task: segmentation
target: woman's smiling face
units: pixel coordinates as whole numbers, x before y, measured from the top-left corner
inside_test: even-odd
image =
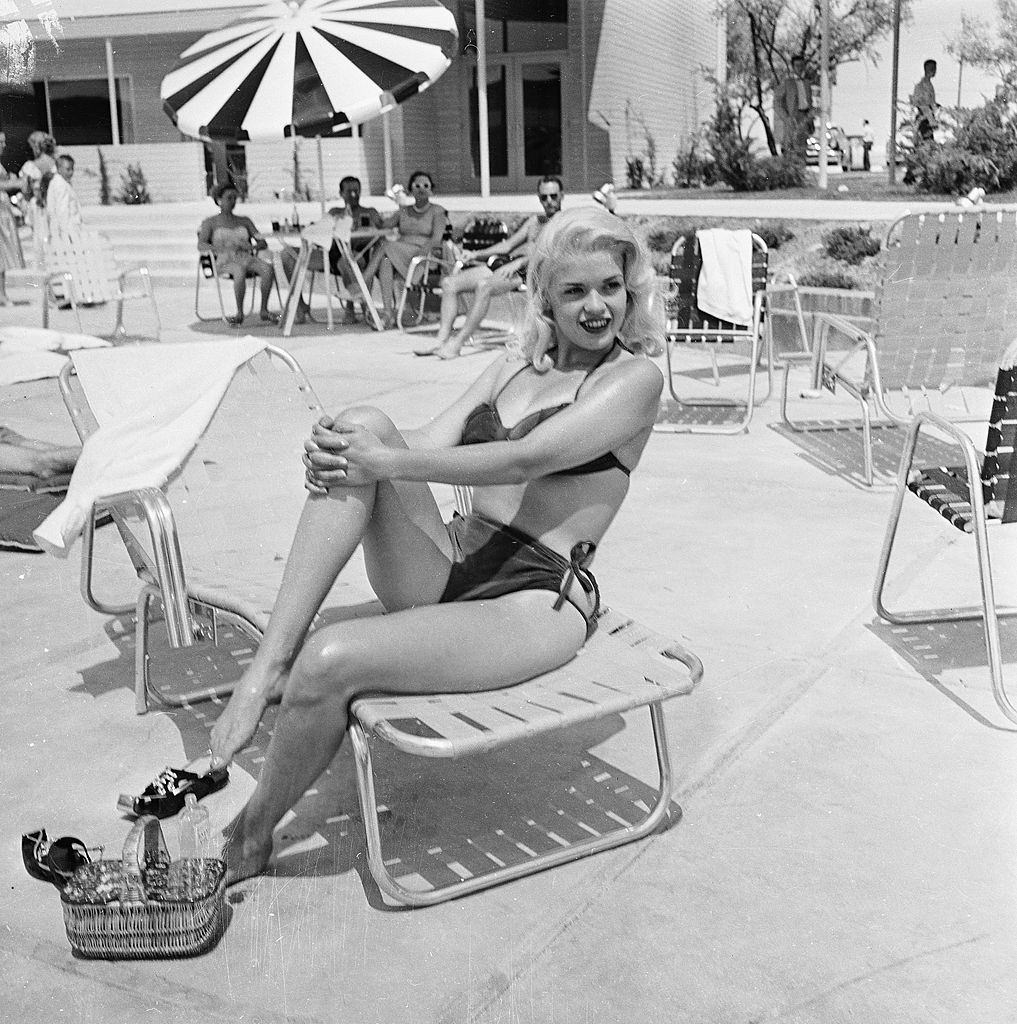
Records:
[[[564,260],[553,275],[549,291],[551,312],[559,345],[565,342],[582,349],[601,351],[613,345],[625,319],[628,299],[621,262],[615,254],[605,251],[597,251]]]

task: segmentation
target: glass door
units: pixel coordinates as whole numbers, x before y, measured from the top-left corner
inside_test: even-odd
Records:
[[[528,191],[536,187],[537,180],[544,174],[562,174],[563,140],[561,62],[558,58],[499,55],[489,60],[487,71],[488,138],[491,180],[492,188],[498,191]],[[470,152],[474,179],[480,176],[478,97],[475,68],[470,93]]]

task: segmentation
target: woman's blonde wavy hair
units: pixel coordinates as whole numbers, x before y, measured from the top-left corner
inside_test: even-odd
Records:
[[[527,278],[528,299],[518,347],[521,355],[531,361],[535,368],[544,372],[554,364],[547,352],[555,347],[554,325],[551,317],[550,290],[554,274],[562,261],[592,252],[607,252],[616,256],[622,268],[627,298],[627,313],[616,337],[630,351],[654,355],[661,351],[664,328],[664,309],[650,257],[645,247],[622,219],[599,208],[582,208],[557,213],[542,230],[530,256]]]

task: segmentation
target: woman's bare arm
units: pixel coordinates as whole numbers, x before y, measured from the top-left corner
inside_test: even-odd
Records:
[[[382,478],[454,484],[492,485],[521,483],[582,464],[619,447],[649,428],[653,422],[663,383],[659,369],[649,360],[628,360],[588,388],[576,403],[547,420],[521,439],[451,447],[389,448],[361,426],[337,423],[329,430],[314,431],[317,451],[309,453],[306,463],[317,486],[362,485]]]

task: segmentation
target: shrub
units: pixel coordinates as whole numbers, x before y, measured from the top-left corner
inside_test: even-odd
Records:
[[[638,156],[626,157],[626,180],[627,188],[632,189],[642,189],[646,173],[642,158]]]
[[[813,268],[798,276],[797,283],[801,286],[843,289],[854,290],[862,287],[862,282],[849,272],[843,270],[821,266]]]
[[[651,252],[664,253],[670,253],[672,247],[682,231],[671,228],[665,228],[652,231],[647,235],[647,245]]]
[[[1017,129],[1008,108],[1003,106],[1001,101],[993,100],[963,116],[956,132],[954,141],[958,147],[977,157],[984,158],[993,164],[998,174],[998,190],[1008,190],[1017,185]]]
[[[122,174],[119,192],[115,201],[129,205],[139,205],[151,203],[151,197],[148,191],[147,181],[140,164],[128,164],[126,169]]]
[[[108,169],[103,153],[101,148],[97,148],[98,157],[100,201],[101,205],[106,206],[111,205],[111,192]]]
[[[718,99],[715,111],[707,130],[707,141],[719,179],[736,191],[754,191],[756,182],[755,168],[756,160],[752,153],[752,140],[741,137],[737,117],[723,93]]]
[[[753,228],[754,232],[761,237],[770,251],[778,249],[785,243],[794,240],[795,234],[782,220],[766,222],[757,222]]]
[[[680,147],[672,162],[673,182],[676,188],[692,188],[715,184],[719,180],[715,163],[702,152],[700,139],[693,135],[685,148]]]
[[[872,235],[867,227],[837,227],[823,235],[823,244],[826,254],[833,259],[853,265],[859,265],[864,258],[877,255],[881,248],[880,240]]]
[[[1001,179],[997,165],[988,157],[974,154],[951,142],[940,146],[921,146],[916,148],[906,161],[907,172],[904,180],[913,182],[920,191],[960,195],[968,192],[975,187],[982,187],[989,193],[1001,190]]]
[[[757,190],[768,190],[798,188],[805,184],[805,166],[795,160],[781,156],[777,157],[769,156],[757,162]]]
[[[707,137],[718,177],[735,191],[758,191],[801,187],[805,182],[805,166],[793,158],[768,156],[760,160],[752,153],[752,141],[742,137],[737,115],[723,94],[718,100],[715,112],[707,131]]]

